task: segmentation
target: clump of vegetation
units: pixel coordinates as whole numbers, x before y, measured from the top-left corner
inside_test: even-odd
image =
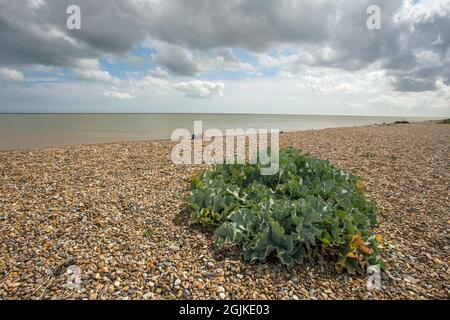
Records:
[[[198,224],[215,229],[215,247],[220,249],[230,246],[239,246],[246,261],[255,262],[265,262],[270,255],[276,257],[289,268],[319,254],[335,257],[335,266],[338,272],[346,271],[351,274],[364,273],[368,265],[379,265],[383,270],[384,264],[380,256],[382,238],[373,234],[372,229],[376,224],[376,207],[366,199],[363,193],[364,185],[359,178],[348,174],[325,161],[292,148],[287,148],[280,151],[280,169],[276,175],[268,176],[260,176],[260,165],[216,165],[210,170],[194,177],[192,181],[192,191],[187,200],[191,208],[191,223]]]
[[[395,121],[394,124],[410,124],[410,122],[405,120],[401,120],[403,121]]]
[[[392,154],[389,156],[389,159],[394,161],[398,159],[398,157],[396,155]]]
[[[149,227],[145,230],[144,235],[145,237],[149,239],[150,239],[154,236],[153,235],[154,232],[152,227]]]
[[[439,121],[438,123],[441,124],[450,124],[450,118],[448,119],[444,119]]]
[[[370,158],[374,158],[376,155],[374,153],[368,152],[366,152],[360,155],[361,157],[369,159]]]

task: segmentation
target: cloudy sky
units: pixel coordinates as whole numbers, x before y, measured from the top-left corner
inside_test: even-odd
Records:
[[[0,112],[216,112],[333,114],[423,116],[450,116],[450,0],[303,0],[69,0],[0,0]],[[77,4],[81,11],[81,30],[67,28],[67,7]],[[374,16],[366,11],[371,4],[380,7],[381,29],[369,30],[366,20]]]

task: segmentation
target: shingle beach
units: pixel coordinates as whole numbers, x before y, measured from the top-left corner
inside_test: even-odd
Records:
[[[366,186],[367,197],[377,204],[380,225],[377,231],[393,246],[382,254],[390,269],[382,275],[382,288],[370,291],[366,285],[368,276],[354,276],[336,273],[332,261],[306,262],[289,272],[278,263],[247,264],[237,252],[216,253],[213,248],[213,235],[188,224],[188,213],[183,198],[189,191],[191,177],[207,166],[172,165],[170,155],[174,143],[167,141],[148,141],[7,152],[0,152],[0,299],[375,299],[450,299],[450,169],[450,125],[430,122],[395,125],[380,125],[285,133],[281,135],[281,144],[300,148],[362,178]],[[68,266],[75,266],[81,276],[79,287],[68,286]]]

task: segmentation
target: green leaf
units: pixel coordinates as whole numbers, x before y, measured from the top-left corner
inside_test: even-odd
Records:
[[[191,211],[190,222],[209,228],[215,228],[215,244],[217,249],[232,245],[241,246],[245,260],[250,262],[259,261],[264,262],[271,254],[289,268],[303,261],[305,256],[311,257],[313,252],[324,246],[338,256],[335,264],[337,272],[363,273],[368,264],[376,264],[386,268],[380,254],[380,246],[371,229],[377,224],[376,215],[376,206],[366,199],[360,188],[363,183],[361,179],[333,166],[330,162],[319,159],[294,148],[285,148],[279,152],[279,173],[272,176],[261,176],[259,165],[216,165],[210,170],[192,177],[192,193],[185,199]]]

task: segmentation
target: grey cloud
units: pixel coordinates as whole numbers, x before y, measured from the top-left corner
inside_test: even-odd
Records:
[[[90,59],[97,58],[105,54],[125,55],[138,42],[144,39],[146,18],[144,12],[152,9],[148,5],[143,9],[135,1],[123,1],[119,0],[103,1],[75,0],[43,0],[42,5],[31,7],[32,1],[22,0],[9,1],[5,0],[0,0],[0,42],[2,46],[0,53],[0,63],[13,65],[34,64],[57,66],[74,66],[77,59]],[[66,8],[71,4],[79,5],[82,10],[81,15],[82,19],[81,30],[68,30],[66,26]]]
[[[178,75],[189,76],[193,76],[197,75],[200,71],[200,67],[193,57],[192,53],[188,50],[179,46],[172,45],[167,43],[156,43],[156,53],[152,56],[151,61],[156,64],[161,65],[168,69],[172,73]]]
[[[425,79],[417,79],[406,76],[407,77],[398,77],[394,83],[397,91],[412,92],[418,92],[434,90],[436,89],[436,85],[434,81]]]
[[[160,39],[180,45],[203,50],[220,47],[238,47],[254,51],[263,51],[284,43],[299,41],[317,43],[328,38],[329,32],[326,20],[337,11],[333,2],[319,1],[301,1],[241,0],[210,0],[206,1],[198,0],[188,1],[170,0],[161,2],[161,6],[151,22],[152,33]]]
[[[448,0],[422,1],[422,10],[434,11],[429,15],[416,21],[393,19],[402,10],[403,0],[331,0],[327,1],[307,0],[302,1],[290,0],[279,1],[265,0],[165,0],[161,1],[113,0],[43,0],[44,5],[32,7],[29,0],[0,0],[0,65],[15,68],[29,64],[76,67],[79,59],[94,59],[107,55],[126,56],[135,45],[148,38],[154,39],[164,44],[157,48],[151,62],[163,67],[173,74],[195,76],[204,71],[205,67],[192,53],[215,54],[223,58],[224,63],[218,67],[240,68],[239,63],[228,48],[239,48],[253,52],[267,52],[278,48],[295,47],[315,58],[310,60],[299,60],[290,64],[322,66],[351,70],[363,69],[374,62],[396,79],[393,84],[398,91],[413,91],[434,90],[437,79],[449,83],[450,43],[450,6]],[[70,31],[65,26],[67,15],[65,11],[69,4],[78,4],[82,9],[82,30]],[[374,4],[381,8],[382,30],[370,30],[366,29],[367,7]],[[422,50],[428,50],[437,57],[436,65],[427,65],[415,55]],[[320,53],[323,48],[328,48],[333,54],[329,55]]]
[[[379,0],[301,1],[290,0],[273,2],[269,0],[197,1],[166,0],[162,5],[152,25],[154,35],[163,40],[193,49],[206,50],[219,47],[238,47],[257,52],[273,49],[279,46],[293,45],[299,47],[301,51],[310,53],[314,58],[310,65],[331,67],[352,70],[362,69],[373,63],[379,63],[382,69],[386,69],[397,80],[393,83],[397,90],[414,91],[433,90],[435,81],[443,78],[447,83],[449,61],[444,58],[449,51],[450,21],[449,12],[445,12],[444,0],[433,2],[442,4],[441,10],[430,19],[422,19],[415,22],[398,20],[396,16],[402,9],[403,1]],[[421,66],[412,52],[420,49],[428,49],[438,54],[442,60],[441,66],[437,72],[427,72],[427,66]],[[377,5],[381,8],[382,30],[370,30],[366,27],[367,15],[366,10],[369,5]],[[331,56],[323,56],[318,51],[327,47],[335,53]],[[432,11],[431,7],[424,9]]]

